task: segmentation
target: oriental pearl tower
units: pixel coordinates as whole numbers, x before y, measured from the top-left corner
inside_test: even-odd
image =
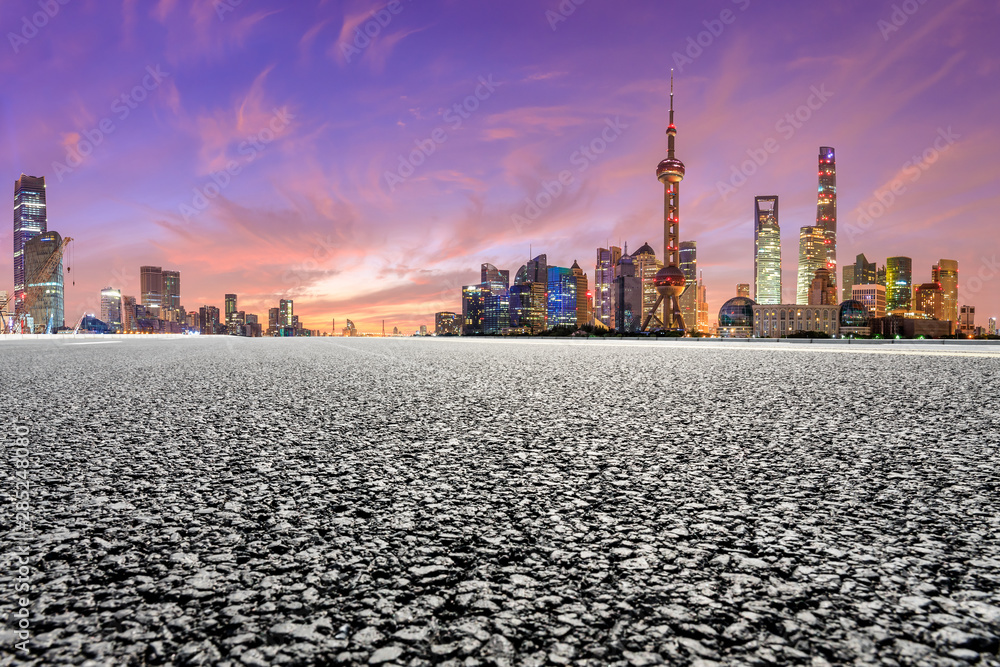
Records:
[[[687,288],[687,280],[678,265],[679,261],[679,183],[683,180],[685,173],[685,165],[675,157],[675,137],[677,132],[674,122],[673,95],[673,73],[671,69],[671,79],[669,123],[666,133],[668,137],[668,146],[667,157],[658,164],[656,172],[658,180],[664,185],[664,266],[652,279],[659,297],[643,323],[642,330],[648,332],[651,319],[659,319],[657,312],[662,302],[663,308],[663,317],[660,323],[663,328],[684,332],[686,328],[680,309],[679,298]]]

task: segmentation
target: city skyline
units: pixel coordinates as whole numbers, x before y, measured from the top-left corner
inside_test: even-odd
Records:
[[[658,258],[661,203],[647,166],[662,158],[670,66],[683,104],[683,158],[686,164],[683,240],[696,242],[713,315],[740,283],[753,283],[753,197],[772,194],[781,197],[783,303],[794,302],[798,229],[816,219],[815,148],[829,145],[838,151],[838,252],[843,259],[863,253],[880,265],[891,256],[912,257],[914,286],[927,282],[931,267],[943,256],[957,261],[962,270],[958,305],[976,306],[983,321],[1000,311],[991,227],[996,198],[991,158],[996,134],[987,116],[999,95],[997,60],[979,49],[997,23],[996,10],[970,1],[942,8],[926,5],[894,19],[892,3],[780,9],[788,33],[773,47],[750,40],[780,10],[741,0],[666,9],[647,1],[622,12],[590,2],[555,20],[534,2],[487,9],[429,3],[420,9],[404,3],[367,47],[352,46],[356,28],[362,31],[382,5],[235,5],[220,14],[211,3],[106,9],[68,3],[30,38],[15,42],[0,68],[14,84],[37,92],[6,109],[9,149],[1,163],[11,181],[23,174],[47,177],[48,228],[73,237],[74,285],[65,285],[66,324],[99,309],[104,286],[140,296],[138,266],[168,266],[184,273],[183,304],[190,312],[237,292],[247,312],[264,313],[281,298],[293,299],[308,328],[327,330],[331,318],[352,319],[363,331],[377,331],[383,319],[408,331],[434,322],[434,313],[461,310],[460,286],[474,284],[482,262],[516,270],[535,247],[564,267],[577,258],[595,280],[594,249],[653,241]],[[119,59],[71,61],[99,40]],[[505,30],[537,37],[522,53],[503,43]],[[640,54],[653,43],[665,45],[667,63],[648,63]],[[831,38],[822,42],[795,36],[821,21]],[[347,97],[305,84],[321,74]],[[469,52],[461,29],[473,30],[486,47]],[[15,2],[11,15],[31,17],[38,3]],[[38,106],[60,94],[69,104]],[[12,277],[9,252],[0,270]]]

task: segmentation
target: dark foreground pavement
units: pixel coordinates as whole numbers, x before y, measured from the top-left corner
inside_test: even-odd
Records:
[[[31,535],[18,541],[12,502],[4,504],[0,611],[12,615],[22,595],[30,601],[30,655],[15,652],[17,616],[9,616],[2,632],[2,664],[227,665],[340,664],[463,665],[623,664],[996,664],[1000,629],[1000,357],[974,354],[854,353],[784,345],[782,350],[603,343],[382,340],[291,340],[179,339],[79,345],[32,340],[0,345],[9,417],[28,430]],[[15,492],[14,425],[7,425],[2,472],[7,496]],[[31,554],[30,591],[15,594],[21,547]]]

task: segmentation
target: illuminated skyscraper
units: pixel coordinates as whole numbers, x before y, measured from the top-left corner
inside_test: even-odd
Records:
[[[997,335],[997,317],[992,317],[988,319],[988,325],[987,334],[991,336]]]
[[[832,284],[836,286],[837,264],[836,248],[837,244],[836,169],[835,152],[832,147],[820,147],[818,159],[818,197],[816,227],[823,229],[823,265],[831,272],[830,276]]]
[[[179,271],[162,271],[162,280],[163,290],[162,303],[163,319],[172,322],[176,322],[180,321],[181,314],[180,285],[180,275]]]
[[[587,275],[583,271],[575,259],[570,269],[575,281],[576,299],[576,326],[579,328],[590,324],[592,316],[590,302],[590,295]]]
[[[878,271],[876,263],[868,262],[864,253],[857,255],[854,266],[854,284],[879,284],[878,279]]]
[[[612,304],[612,289],[616,268],[622,256],[621,248],[614,246],[607,248],[598,248],[595,272],[594,318],[610,328],[614,328],[614,314]]]
[[[140,270],[140,303],[146,309],[147,317],[160,318],[163,301],[163,276],[162,267],[142,266]]]
[[[750,298],[751,288],[750,284],[746,283],[739,283],[736,287],[736,293],[737,297]]]
[[[688,329],[693,331],[696,327],[697,317],[697,284],[698,280],[697,261],[697,245],[695,241],[680,242],[679,258],[680,262],[679,267],[684,275],[687,287],[679,298],[682,316]]]
[[[22,174],[14,186],[13,236],[14,302],[9,310],[14,311],[20,306],[24,299],[25,281],[30,275],[25,273],[25,244],[32,239],[47,232],[46,186],[44,177],[35,177]]]
[[[943,293],[943,318],[957,324],[959,315],[958,292],[958,262],[954,260],[941,259],[932,270],[932,281],[941,283]]]
[[[674,122],[673,93],[673,76],[671,72],[671,82],[669,120],[667,131],[668,141],[667,157],[658,164],[656,172],[658,180],[664,185],[664,268],[659,271],[654,278],[654,284],[660,297],[657,303],[663,302],[663,313],[659,323],[660,327],[684,332],[686,327],[681,311],[679,299],[688,286],[687,279],[679,267],[679,184],[685,176],[685,166],[675,155],[675,139],[677,132]],[[656,327],[653,321],[658,314],[652,311],[643,320],[640,328],[645,331]]]
[[[484,333],[483,325],[484,297],[485,288],[481,285],[470,285],[462,287],[462,335],[480,335]]]
[[[697,331],[701,333],[708,333],[709,329],[708,312],[707,289],[700,276],[698,286],[698,308]]]
[[[487,334],[499,334],[510,325],[509,294],[509,272],[505,270],[498,270],[494,265],[484,262],[481,266],[481,285],[484,289],[483,296],[483,332]]]
[[[285,327],[294,327],[294,305],[293,300],[280,299],[279,302],[279,311],[278,328]]]
[[[852,293],[855,282],[854,278],[855,272],[855,266],[852,264],[845,264],[842,269],[842,284],[841,288],[842,292],[841,301],[845,301],[852,300]]]
[[[619,333],[639,331],[642,321],[640,317],[642,306],[642,283],[640,277],[636,275],[634,263],[630,256],[624,254],[619,263],[614,288],[614,297],[615,317],[613,327]]]
[[[64,326],[64,302],[63,263],[61,259],[49,274],[42,275],[42,270],[49,257],[60,249],[63,238],[56,232],[52,231],[36,235],[24,244],[24,270],[27,277],[24,292],[34,292],[34,300],[27,313],[34,321],[34,332],[51,333]]]
[[[780,248],[780,232],[778,210],[778,195],[755,197],[755,251],[754,260],[755,268],[754,291],[754,300],[761,305],[780,304],[782,299],[781,253]]]
[[[219,314],[219,309],[214,306],[206,306],[199,308],[199,330],[202,335],[216,335],[219,331],[220,327]]]
[[[883,285],[873,284],[863,284],[853,286],[850,300],[862,303],[873,317],[881,318],[886,316],[886,289]]]
[[[577,284],[571,268],[548,266],[548,311],[547,316],[549,329],[560,326],[571,327],[576,327],[577,319]]]
[[[510,326],[515,329],[526,330],[534,334],[543,332],[547,327],[547,313],[548,309],[547,296],[548,276],[547,255],[541,254],[522,265],[515,275],[515,283],[510,289]]]
[[[225,324],[230,335],[235,334],[238,326],[237,317],[237,294],[224,294],[225,310]]]
[[[635,269],[636,276],[640,278],[642,286],[642,306],[640,322],[645,321],[646,316],[653,311],[658,298],[654,282],[655,275],[663,266],[662,262],[656,258],[654,250],[648,243],[644,243],[636,252],[631,255]]]
[[[122,302],[122,296],[120,291],[111,287],[105,287],[101,292],[101,314],[100,319],[106,323],[111,331],[116,333],[122,331],[123,327]]]
[[[921,312],[925,315],[936,320],[945,320],[944,314],[943,291],[941,284],[937,282],[930,282],[916,286],[915,291],[915,309]]]
[[[122,328],[123,332],[130,333],[137,330],[136,313],[137,302],[135,296],[122,295]],[[197,313],[192,313],[195,317],[197,320]]]
[[[908,257],[888,257],[886,267],[886,277],[887,309],[890,313],[896,310],[910,311],[912,300],[912,260]]]
[[[962,305],[960,309],[959,318],[959,324],[957,332],[965,336],[973,336],[975,333],[975,306]]]
[[[456,335],[460,334],[459,317],[455,312],[439,312],[435,314],[435,334],[439,336],[446,335]]]
[[[800,228],[798,275],[797,280],[796,305],[807,305],[809,300],[809,292],[818,269],[826,268],[826,243],[827,233],[823,228],[816,226],[809,226]]]

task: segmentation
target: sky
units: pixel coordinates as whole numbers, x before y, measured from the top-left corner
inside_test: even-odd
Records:
[[[107,285],[138,297],[141,264],[181,271],[181,302],[189,311],[238,293],[240,310],[261,315],[288,297],[307,327],[327,331],[351,318],[362,332],[433,325],[435,311],[461,311],[461,286],[478,282],[481,262],[514,272],[532,254],[546,253],[551,266],[579,263],[593,281],[596,249],[610,243],[635,249],[646,241],[663,257],[663,191],[654,170],[665,154],[670,72],[674,68],[677,153],[688,169],[680,190],[680,238],[696,241],[712,314],[753,276],[753,204],[755,195],[779,195],[784,301],[794,302],[799,227],[815,223],[818,148],[836,148],[840,264],[862,253],[881,265],[889,255],[912,257],[915,283],[930,281],[931,265],[942,258],[959,260],[959,303],[977,306],[977,323],[1000,314],[998,114],[1000,107],[1000,3],[996,0],[851,0],[827,3],[750,0],[463,0],[1,0],[0,170],[11,186],[21,173],[46,177],[49,229],[73,237],[66,263],[66,321],[70,326],[86,312],[99,312],[99,291]],[[4,252],[0,264],[5,289],[13,289],[12,255]],[[6,226],[2,242],[11,248],[12,227]]]

